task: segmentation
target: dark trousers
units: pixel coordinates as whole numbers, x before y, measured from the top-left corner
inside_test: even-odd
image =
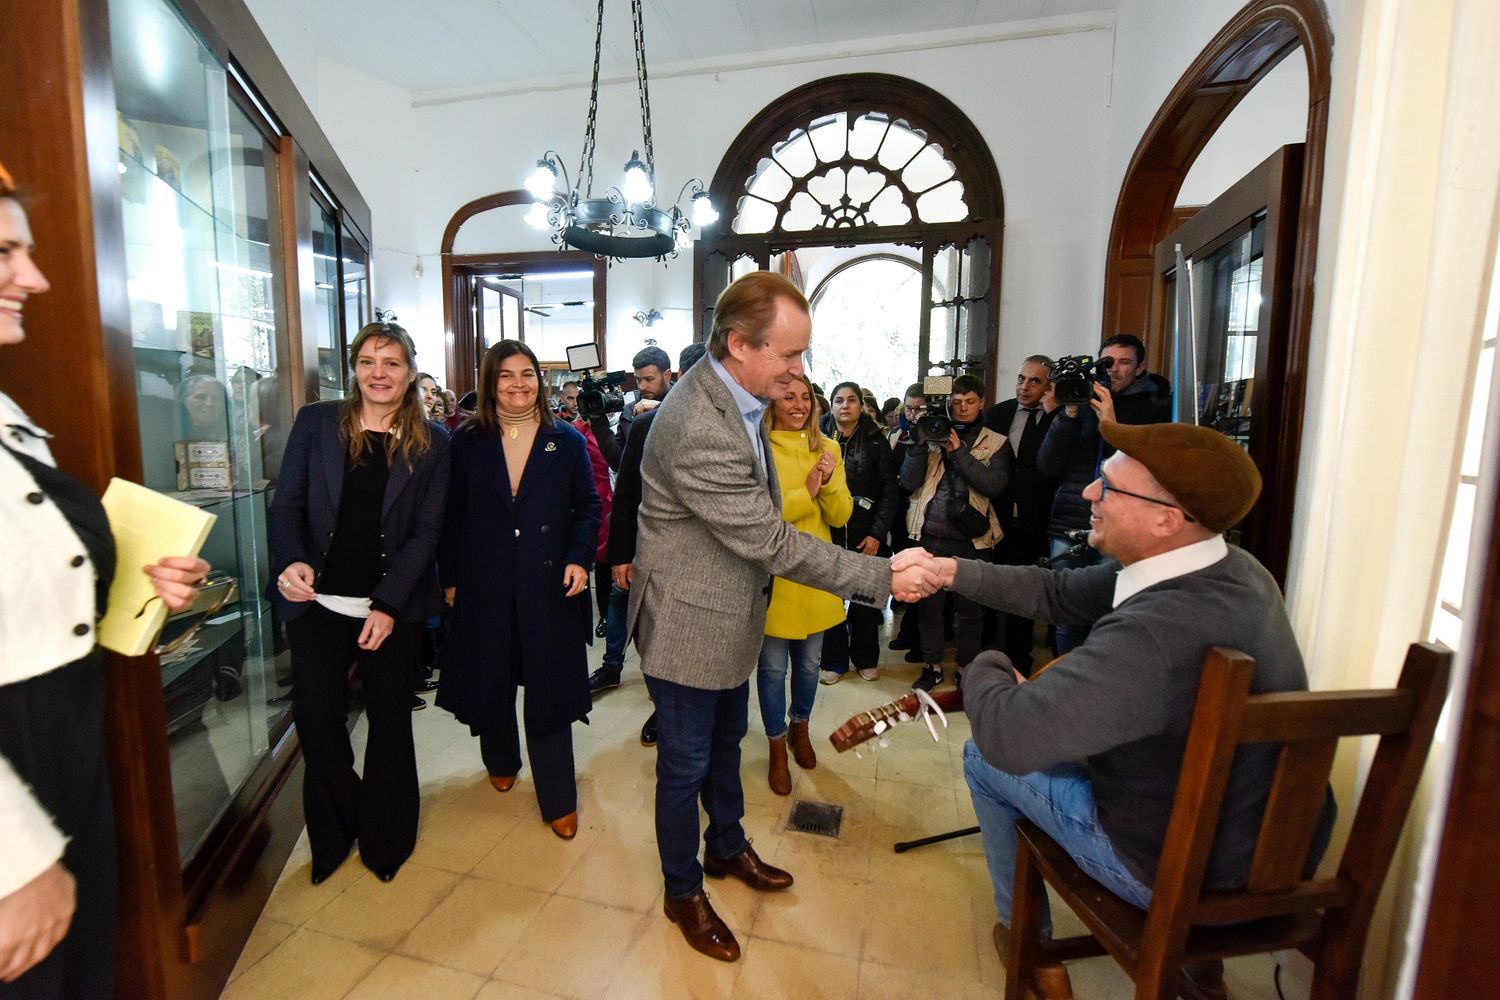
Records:
[[[841,674],[847,671],[851,663],[856,670],[877,667],[879,659],[879,629],[883,621],[882,610],[871,606],[850,602],[845,621],[833,626],[824,632],[821,660],[821,669]]]
[[[685,686],[646,675],[646,683],[655,705],[658,727],[655,821],[666,895],[680,899],[690,896],[702,888],[703,870],[698,857],[699,830],[698,805],[700,799],[710,821],[703,838],[706,853],[722,859],[740,854],[748,845],[743,828],[744,798],[740,775],[740,744],[747,731],[749,681],[727,690],[707,690]]]
[[[1044,531],[1027,531],[1018,524],[1011,529],[996,547],[994,561],[1000,565],[1031,566],[1048,554],[1048,538]],[[1035,620],[1006,612],[1001,646],[1015,669],[1029,677],[1033,662]]]
[[[0,686],[0,751],[60,831],[70,837],[60,861],[76,880],[76,908],[68,932],[48,956],[13,983],[0,983],[0,997],[30,1000],[60,1000],[113,996],[118,899],[115,832],[105,754],[104,702],[106,689],[104,656],[98,649],[83,659],[27,680]]]
[[[336,614],[315,603],[287,626],[293,661],[293,715],[305,762],[303,802],[313,862],[327,867],[340,863],[357,839],[362,859],[370,869],[400,865],[410,855],[416,840],[420,797],[411,723],[411,679],[419,648],[423,623],[398,623],[377,651],[361,651],[356,644],[365,620]],[[361,671],[368,728],[363,779],[356,773],[346,722],[349,708],[347,666],[355,658]]]
[[[957,665],[962,669],[980,652],[982,632],[982,606],[956,592],[940,591],[921,600],[918,606],[919,618],[920,645],[925,663],[936,664],[942,661],[944,642],[944,600],[951,597],[953,608],[953,623]],[[969,540],[941,538],[924,535],[920,544],[929,552],[936,556],[974,559],[980,554]]]
[[[538,804],[544,820],[550,822],[577,811],[577,795],[571,726],[564,726],[549,733],[537,734],[527,727],[526,738],[527,754],[531,765]],[[509,777],[519,774],[522,763],[520,753],[520,735],[513,712],[499,724],[479,731],[481,757],[490,776]]]

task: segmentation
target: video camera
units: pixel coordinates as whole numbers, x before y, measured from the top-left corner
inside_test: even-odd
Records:
[[[1087,405],[1093,399],[1093,384],[1109,385],[1109,373],[1114,361],[1113,357],[1103,356],[1097,359],[1087,355],[1062,356],[1055,362],[1048,365],[1055,400],[1060,406]]]
[[[624,371],[608,372],[596,377],[591,373],[602,367],[597,345],[591,342],[565,348],[570,370],[579,373],[578,416],[584,419],[593,419],[624,411],[624,398],[619,388],[628,376]]]
[[[954,427],[948,412],[948,405],[954,379],[952,375],[928,376],[924,378],[922,387],[927,406],[927,412],[916,421],[913,427],[913,436],[916,443],[936,447],[948,439]]]

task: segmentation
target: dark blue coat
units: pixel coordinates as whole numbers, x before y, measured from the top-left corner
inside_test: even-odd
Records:
[[[434,567],[448,490],[449,438],[443,426],[429,422],[431,445],[410,469],[398,451],[391,468],[384,496],[381,524],[381,580],[371,596],[374,603],[401,622],[420,622],[439,614],[443,604]],[[298,412],[287,443],[267,526],[275,578],[293,562],[306,562],[320,578],[336,524],[348,455],[347,445],[341,438],[338,422],[341,400],[307,404]],[[278,588],[274,598],[283,621],[298,618],[312,603],[285,601]]]
[[[561,421],[539,429],[517,494],[514,498],[499,436],[471,421],[454,433],[447,512],[439,563],[442,586],[456,588],[456,600],[442,655],[437,703],[477,732],[514,713],[515,685],[526,685],[525,714],[527,732],[541,735],[587,717],[590,708],[585,647],[592,641],[592,604],[586,591],[573,598],[564,597],[563,571],[569,563],[592,568],[602,513],[583,436]]]

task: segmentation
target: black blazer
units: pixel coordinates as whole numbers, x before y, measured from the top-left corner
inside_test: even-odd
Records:
[[[449,478],[448,434],[440,424],[429,422],[431,445],[410,470],[398,454],[391,468],[383,501],[381,579],[371,597],[376,604],[395,609],[394,617],[403,622],[424,621],[442,612],[443,603],[436,572],[436,554],[442,528]],[[286,448],[267,527],[275,577],[293,562],[305,562],[321,577],[337,518],[348,453],[337,426],[341,400],[308,404],[298,412]],[[294,620],[312,603],[285,601],[278,589],[276,598],[283,621]]]
[[[1060,407],[1049,413],[1043,410],[1033,431],[1023,443],[1009,439],[1010,429],[1018,408],[1018,402],[1012,398],[1003,401],[986,411],[984,421],[987,428],[1007,437],[1005,448],[1011,452],[1011,478],[1006,490],[997,500],[997,511],[1002,529],[1009,536],[1017,534],[1033,543],[1025,548],[1044,548],[1048,520],[1059,479],[1043,475],[1036,465],[1037,453],[1049,427]]]

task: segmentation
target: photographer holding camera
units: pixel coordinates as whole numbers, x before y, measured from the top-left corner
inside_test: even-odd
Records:
[[[926,415],[916,422],[916,443],[909,447],[900,469],[900,484],[911,496],[906,529],[928,552],[970,558],[992,547],[1002,535],[992,501],[1004,491],[1009,482],[1010,452],[1003,447],[1006,438],[982,425],[983,383],[973,375],[954,377],[947,400],[929,390]],[[943,593],[924,598],[918,606],[920,643],[925,666],[912,686],[927,692],[943,682]],[[980,651],[982,615],[981,606],[955,593],[953,597],[957,680],[963,668]]]
[[[1089,530],[1091,505],[1081,494],[1097,478],[1100,465],[1115,451],[1098,434],[1101,419],[1136,425],[1171,422],[1170,388],[1165,379],[1148,372],[1144,345],[1139,338],[1128,334],[1111,337],[1101,345],[1099,359],[1062,358],[1053,368],[1053,394],[1061,405],[1036,455],[1036,468],[1043,476],[1060,477],[1048,525],[1053,569],[1077,568],[1098,563],[1103,557],[1083,543],[1073,544],[1067,533]],[[1087,629],[1056,625],[1056,651],[1059,655],[1077,646],[1089,634]],[[1091,391],[1087,405],[1072,402],[1081,392],[1080,379],[1089,379]],[[1083,362],[1080,371],[1063,374],[1069,362]]]

